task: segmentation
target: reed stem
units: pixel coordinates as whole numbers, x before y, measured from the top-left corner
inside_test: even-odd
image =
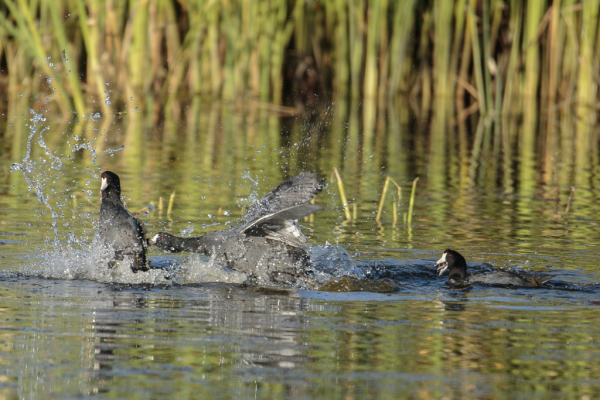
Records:
[[[167,212],[167,216],[170,216],[172,212],[173,206],[174,205],[175,191],[173,191],[173,192],[170,196]]]
[[[380,221],[380,219],[382,211],[385,201],[385,197],[387,193],[389,182],[391,182],[396,186],[398,195],[398,200],[402,199],[401,198],[401,188],[391,177],[387,176],[385,180],[385,181],[382,193],[379,204],[378,211],[376,215],[376,222]],[[394,213],[394,223],[396,216],[394,211]],[[394,205],[395,207],[395,202]]]
[[[409,208],[407,218],[407,225],[410,227],[412,223],[412,217],[414,205],[414,201],[416,193],[416,188],[419,177],[418,177],[414,179],[412,186],[411,194],[409,204]]]
[[[337,180],[338,190],[339,188],[340,196],[342,201],[342,205],[345,213],[346,218],[349,222],[351,220],[351,216],[350,211],[348,205],[347,199],[345,194],[344,187],[341,177],[337,169],[334,166],[333,171]]]

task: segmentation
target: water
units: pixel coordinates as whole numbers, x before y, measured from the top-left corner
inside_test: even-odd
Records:
[[[380,120],[384,127],[373,130],[372,141],[354,142],[353,135],[358,118],[329,109],[326,122],[236,111],[226,106],[206,106],[177,119],[171,114],[158,124],[143,114],[108,121],[105,114],[78,123],[37,111],[12,118],[1,143],[11,141],[10,151],[0,156],[0,294],[2,301],[0,395],[6,398],[77,398],[93,394],[104,398],[497,398],[596,398],[600,396],[599,288],[597,212],[596,155],[584,160],[559,148],[517,148],[495,159],[493,146],[478,159],[460,152],[461,133],[448,124],[443,127],[444,151],[438,150],[439,122],[421,126],[399,111]],[[329,178],[334,167],[340,168],[354,221],[346,221],[335,180],[317,198],[326,209],[302,223],[316,271],[314,286],[293,288],[244,286],[245,277],[213,264],[207,257],[163,254],[153,249],[149,257],[157,269],[133,275],[125,264],[107,272],[104,261],[108,256],[96,244],[100,172],[109,169],[120,174],[127,208],[138,213],[151,235],[159,231],[197,235],[234,224],[249,204],[293,173],[312,169]],[[465,255],[472,271],[486,271],[492,266],[556,274],[549,287],[528,289],[477,286],[463,290],[448,289],[432,267],[445,248],[453,248]],[[384,179],[389,174],[402,188],[396,224],[391,214],[396,189],[389,189],[381,220],[375,220]],[[412,180],[419,175],[412,225],[404,223]],[[166,212],[173,192],[172,212]]]

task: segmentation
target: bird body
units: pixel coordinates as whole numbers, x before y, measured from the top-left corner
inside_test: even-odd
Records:
[[[147,242],[146,237],[146,231],[141,221],[128,211],[122,203],[120,196],[121,189],[119,177],[110,171],[106,171],[101,174],[102,180],[101,190],[102,198],[99,221],[99,235],[100,239],[104,245],[114,250],[114,257],[109,263],[109,268],[113,267],[117,261],[123,260],[125,255],[132,255],[134,259],[131,267],[133,272],[140,270],[145,271],[149,269],[149,263],[146,256]]]
[[[212,256],[219,262],[234,270],[256,277],[268,279],[277,283],[294,282],[297,277],[304,276],[309,262],[308,254],[301,247],[307,243],[297,224],[298,219],[320,210],[321,206],[308,203],[323,189],[315,173],[302,173],[281,184],[251,206],[241,222],[229,229],[209,232],[200,237],[182,238],[161,232],[150,239],[150,244],[169,252],[189,251]]]
[[[556,275],[540,274],[531,274],[522,272],[518,272],[498,270],[488,273],[467,275],[467,266],[465,258],[459,253],[453,250],[446,249],[441,257],[436,263],[437,269],[440,276],[448,269],[449,275],[448,284],[452,285],[479,284],[524,287],[541,286]]]

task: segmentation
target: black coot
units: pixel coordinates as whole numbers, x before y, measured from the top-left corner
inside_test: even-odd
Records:
[[[145,229],[140,221],[123,206],[120,196],[121,190],[119,177],[115,173],[108,171],[104,171],[101,176],[102,181],[101,188],[102,202],[100,211],[99,226],[99,235],[102,242],[107,246],[114,250],[114,259],[108,262],[109,269],[113,267],[117,261],[123,260],[125,255],[133,255],[133,260],[131,267],[133,272],[142,271],[146,271],[150,268],[146,255],[147,242]]]
[[[538,274],[532,274],[499,270],[488,273],[478,274],[467,276],[467,266],[465,258],[459,253],[453,250],[446,249],[441,257],[435,264],[440,275],[449,269],[449,278],[448,282],[450,285],[481,284],[507,286],[526,287],[539,286],[543,285],[556,275]]]
[[[324,188],[314,173],[301,173],[281,184],[251,206],[241,222],[230,229],[209,232],[201,237],[182,238],[161,232],[149,240],[150,244],[169,252],[191,251],[215,257],[217,261],[230,268],[256,278],[268,280],[279,283],[294,283],[298,277],[306,276],[308,272],[309,258],[302,248],[307,242],[297,224],[298,219],[320,210],[321,206],[308,203]]]

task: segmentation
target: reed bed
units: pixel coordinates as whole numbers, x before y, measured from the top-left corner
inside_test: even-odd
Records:
[[[64,108],[81,116],[94,110],[119,111],[132,102],[151,111],[165,107],[176,107],[178,96],[197,94],[212,98],[238,100],[248,96],[273,104],[293,106],[297,112],[316,106],[320,99],[339,98],[364,101],[363,111],[367,120],[384,111],[385,100],[403,94],[411,96],[418,115],[426,115],[433,98],[457,98],[452,113],[460,120],[475,111],[495,115],[513,112],[516,98],[524,99],[531,107],[552,110],[565,104],[575,104],[581,124],[594,124],[597,116],[589,110],[597,108],[600,61],[599,2],[579,0],[536,1],[462,0],[449,1],[329,0],[202,1],[177,0],[4,0],[0,6],[0,72],[8,78],[0,80],[11,103],[17,96],[44,93]]]
[[[590,187],[600,155],[597,124],[600,47],[598,19],[600,2],[561,1],[541,3],[458,0],[449,5],[443,2],[337,1],[194,2],[162,0],[139,2],[56,0],[6,0],[0,4],[0,104],[0,160],[22,157],[25,152],[30,108],[41,109],[55,124],[45,140],[51,150],[64,148],[62,133],[90,140],[111,129],[110,142],[96,141],[97,152],[123,145],[125,150],[116,154],[124,165],[156,172],[160,164],[188,170],[180,186],[193,186],[197,172],[225,171],[239,178],[246,158],[271,167],[268,175],[277,176],[279,169],[274,163],[316,169],[326,175],[337,166],[336,182],[359,182],[346,187],[344,212],[346,221],[356,221],[358,213],[381,211],[382,197],[359,203],[366,193],[380,192],[387,174],[402,183],[420,175],[419,192],[442,193],[448,185],[477,190],[501,189],[506,193],[534,194],[543,187],[559,187],[565,202],[571,186]],[[100,109],[102,119],[83,118],[83,123],[64,122],[73,110],[78,117]],[[171,160],[172,152],[152,150],[152,146],[185,152],[186,164]],[[265,147],[279,149],[240,157],[233,150]],[[288,117],[312,107],[321,110],[298,119]],[[167,199],[159,199],[158,214],[168,211]],[[320,107],[315,98],[328,100],[328,107]],[[134,180],[138,192],[150,190]],[[45,111],[54,105],[60,106],[60,113]],[[179,186],[167,187],[163,193],[173,193]],[[394,219],[399,207],[396,200],[392,205]],[[2,129],[2,122],[11,123],[11,128]],[[523,199],[522,210],[531,208]],[[178,204],[185,197],[178,191]],[[215,98],[232,99],[214,103]]]

